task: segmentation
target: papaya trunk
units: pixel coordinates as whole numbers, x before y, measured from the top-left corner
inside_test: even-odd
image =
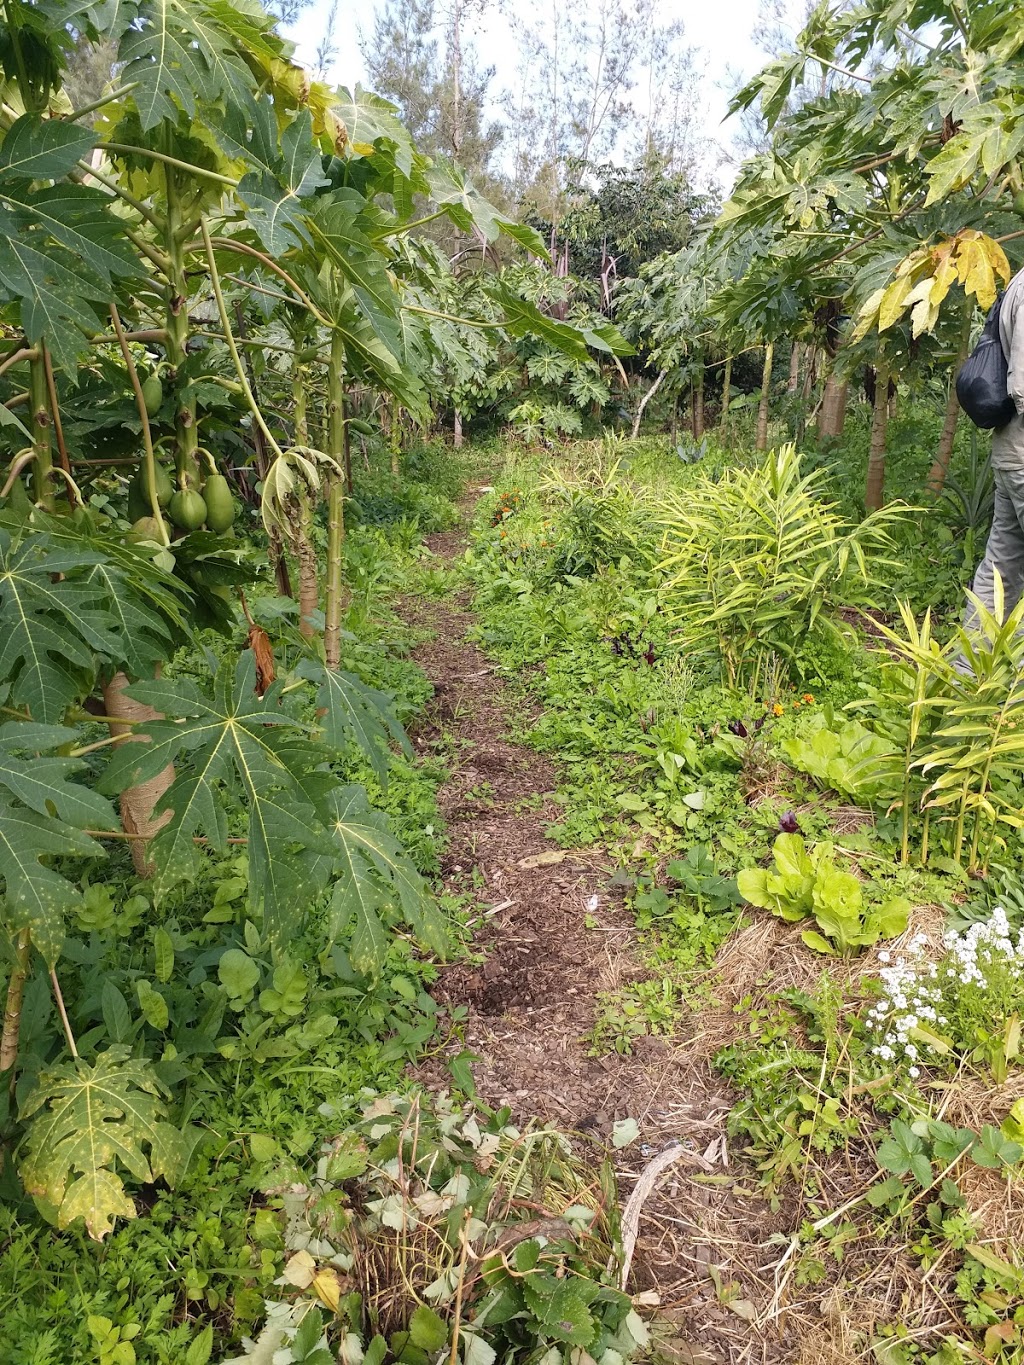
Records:
[[[730,356],[725,359],[723,378],[720,423],[723,428],[727,428],[731,393],[732,363],[732,357]]]
[[[120,810],[122,826],[126,834],[133,836],[130,841],[132,861],[138,877],[151,877],[156,869],[148,856],[148,843],[170,817],[170,811],[153,818],[154,808],[173,782],[174,765],[168,765],[152,779],[123,791],[120,797]],[[104,705],[111,735],[124,738],[122,742],[130,743],[146,738],[144,728],[140,723],[163,718],[156,710],[127,696],[126,690],[130,684],[127,675],[118,671],[103,688]]]
[[[865,506],[868,511],[876,510],[883,506],[887,432],[889,409],[888,393],[890,374],[888,362],[880,359],[875,368],[875,391],[865,492]]]
[[[328,508],[327,573],[326,577],[324,649],[327,667],[336,670],[340,665],[340,650],[342,603],[342,572],[344,537],[344,491],[339,477],[333,476],[331,481]]]
[[[345,494],[351,492],[351,456],[348,424],[346,418],[344,380],[346,357],[343,335],[337,331],[332,335],[330,369],[328,379],[328,452],[339,466],[344,469],[344,479],[337,473],[331,474],[329,486],[327,563],[325,598],[325,659],[329,668],[336,669],[340,663],[340,627],[342,611]]]
[[[813,344],[807,346],[805,357],[805,367],[802,391],[802,398],[805,405],[810,401],[817,375],[817,349]]]
[[[774,343],[768,342],[765,348],[761,395],[758,408],[755,448],[759,451],[767,450],[771,389],[771,382],[774,354]]]
[[[400,477],[401,471],[400,465],[402,446],[401,415],[401,408],[397,401],[392,404],[389,439],[390,461],[391,474],[397,481]]]
[[[703,438],[705,427],[704,396],[704,368],[702,364],[694,383],[693,396],[692,422],[694,439],[698,441]]]
[[[457,409],[454,414],[453,425],[453,443],[456,448],[460,448],[463,444],[463,434],[462,415]]]
[[[309,516],[304,508],[294,535],[293,546],[298,562],[299,586],[299,629],[302,636],[307,639],[314,638],[315,632],[312,616],[319,606],[319,591],[316,553],[309,536]]]
[[[290,598],[294,596],[281,534],[276,526],[268,530],[268,558],[274,572],[278,595]],[[258,423],[253,423],[251,429],[257,471],[260,481],[265,480],[271,463],[263,430]],[[239,336],[245,340],[247,334],[243,309],[240,303],[236,303],[236,316]],[[255,395],[256,392],[255,375],[247,348],[245,348],[248,379]]]
[[[819,438],[839,438],[844,430],[846,407],[848,395],[848,382],[838,380],[834,373],[830,373],[826,382],[817,424]]]
[[[188,278],[181,230],[183,225],[179,194],[179,173],[169,165],[165,165],[167,211],[164,247],[168,262],[167,293],[165,301],[166,354],[170,369],[175,407],[176,469],[179,487],[195,486],[199,475],[198,452],[197,411],[194,385],[180,377],[180,370],[186,361],[189,330],[188,301]]]
[[[950,389],[942,432],[934,461],[927,477],[926,486],[929,492],[937,497],[942,491],[951,461],[960,411],[960,405],[955,385],[956,373],[968,355],[973,314],[973,307],[969,301],[964,311],[956,368],[950,382]]]
[[[40,345],[38,355],[29,362],[29,396],[34,457],[32,466],[33,500],[48,510],[53,510],[51,423],[48,402],[45,363]]]
[[[789,375],[787,386],[787,394],[795,394],[799,386],[802,344],[795,341],[792,345]]]
[[[13,1069],[17,1060],[25,985],[27,979],[31,947],[30,930],[26,927],[21,930],[16,940],[15,959],[9,979],[3,1021],[3,1029],[0,1038],[0,1073],[11,1072],[10,1081],[12,1088],[15,1080]]]

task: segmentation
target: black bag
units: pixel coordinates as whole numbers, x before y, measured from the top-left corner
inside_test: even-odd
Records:
[[[1015,402],[1008,396],[1008,366],[1001,340],[999,324],[1004,295],[999,298],[990,312],[978,343],[959,371],[956,381],[956,392],[962,408],[973,423],[981,429],[992,429],[1004,426],[1017,416]]]

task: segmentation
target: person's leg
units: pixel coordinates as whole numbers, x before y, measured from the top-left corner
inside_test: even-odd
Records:
[[[998,570],[1003,583],[1004,611],[1008,616],[1024,592],[1024,467],[1017,469],[995,469],[995,498],[993,520],[984,555],[976,573],[972,587],[973,592],[990,611],[994,610],[994,570]],[[978,616],[973,602],[969,602],[964,616],[964,628],[969,632],[977,628]]]

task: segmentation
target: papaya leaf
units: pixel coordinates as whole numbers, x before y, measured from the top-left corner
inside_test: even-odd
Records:
[[[394,713],[392,700],[386,694],[368,686],[352,674],[327,669],[319,660],[307,659],[301,661],[296,669],[297,674],[317,685],[317,705],[322,714],[323,735],[327,742],[338,749],[355,742],[369,760],[378,779],[384,784],[387,778],[387,756],[389,739],[397,743],[407,755],[412,751],[404,730]]]
[[[0,180],[18,177],[28,180],[53,180],[62,178],[73,170],[80,159],[88,154],[95,142],[95,135],[89,126],[52,119],[44,120],[37,114],[26,114],[14,121],[0,148]]]
[[[254,656],[246,650],[235,667],[227,660],[220,666],[208,694],[187,680],[157,680],[133,685],[128,695],[152,707],[165,718],[147,723],[148,738],[121,745],[104,773],[101,789],[112,794],[154,777],[171,763],[177,774],[159,809],[172,811],[172,817],[152,842],[158,894],[195,873],[198,855],[195,837],[204,836],[215,850],[226,851],[228,829],[221,788],[237,790],[248,816],[248,845],[251,899],[262,909],[267,937],[279,944],[288,928],[287,917],[323,887],[318,859],[330,855],[336,846],[317,814],[316,801],[331,776],[315,771],[324,760],[324,750],[309,739],[310,728],[281,708],[281,684],[274,684],[261,698],[256,694]]]
[[[155,1076],[146,1060],[131,1057],[129,1047],[118,1044],[99,1055],[93,1066],[80,1059],[69,1060],[41,1073],[37,1084],[20,1108],[20,1118],[29,1124],[20,1172],[27,1191],[56,1207],[58,1227],[66,1228],[81,1217],[91,1237],[99,1241],[111,1231],[115,1218],[136,1216],[135,1204],[125,1191],[121,1168],[146,1184],[161,1176],[173,1185],[183,1174],[192,1148],[187,1135],[166,1121],[166,1108]]]
[[[334,111],[345,125],[348,138],[347,149],[354,158],[373,155],[377,141],[383,140],[393,148],[394,163],[406,178],[412,175],[414,149],[411,137],[399,118],[397,107],[380,96],[366,90],[357,84],[354,93],[345,88],[339,89]]]
[[[431,949],[443,954],[447,941],[446,924],[424,881],[394,835],[389,832],[385,815],[370,808],[363,788],[354,785],[330,791],[326,803],[328,824],[335,840],[334,872],[337,877],[332,900],[332,930],[336,935],[351,922],[355,927],[350,953],[357,970],[372,972],[380,966],[387,941],[380,913],[390,900],[397,899],[402,916],[419,939]]]
[[[218,8],[201,0],[148,0],[140,6],[138,21],[125,31],[119,48],[120,78],[123,84],[136,84],[132,97],[144,132],[166,119],[175,120],[180,109],[190,116],[195,115],[197,91],[209,102],[246,102],[253,79]]]

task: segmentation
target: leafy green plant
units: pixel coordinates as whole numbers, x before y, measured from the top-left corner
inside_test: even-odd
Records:
[[[892,547],[891,530],[903,513],[896,504],[854,526],[845,522],[825,499],[821,470],[803,474],[796,448],[787,445],[753,469],[734,469],[718,479],[701,477],[683,494],[671,495],[660,515],[664,536],[660,570],[666,577],[661,600],[689,647],[717,654],[725,682],[757,694],[774,653],[793,663],[805,639],[816,629],[835,635],[840,631],[831,613],[836,606],[867,595],[878,586],[885,553]]]
[[[819,711],[801,719],[798,730],[780,739],[780,747],[792,767],[809,774],[824,788],[834,790],[856,800],[874,801],[887,794],[878,776],[879,764],[892,755],[891,744],[855,720],[848,720],[838,725],[830,724],[823,712]]]
[[[1002,581],[996,571],[993,612],[970,592],[971,625],[959,627],[944,647],[933,638],[929,611],[919,627],[908,604],[901,604],[904,634],[885,627],[884,632],[898,658],[892,687],[907,709],[904,793],[904,849],[914,776],[921,777],[914,791],[926,816],[921,837],[921,862],[928,861],[933,822],[944,828],[947,856],[971,869],[985,870],[994,854],[1006,844],[1002,831],[1021,828],[1020,758],[1024,751],[1024,733],[1016,717],[1024,696],[1024,601],[1005,613]]]
[[[812,916],[819,929],[802,931],[801,940],[819,952],[852,956],[861,948],[898,935],[906,928],[911,907],[908,901],[894,896],[875,906],[865,903],[862,883],[854,874],[836,866],[834,846],[824,840],[808,850],[800,834],[781,833],[773,844],[773,866],[768,869],[743,869],[736,878],[739,892],[750,904],[769,909],[784,920],[799,921]]]

